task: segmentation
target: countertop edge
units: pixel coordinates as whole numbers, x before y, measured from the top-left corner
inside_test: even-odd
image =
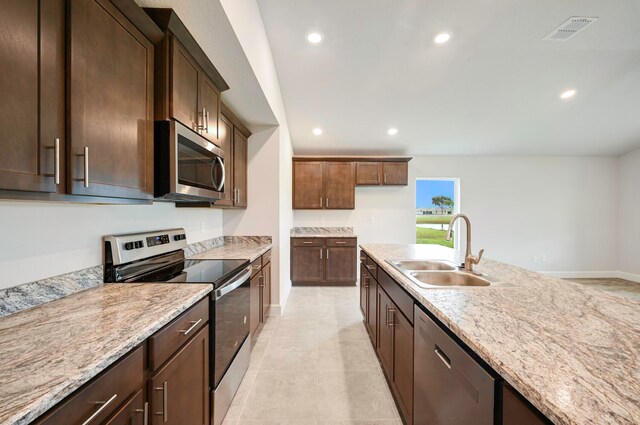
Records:
[[[127,354],[133,349],[148,338],[154,333],[166,325],[206,296],[213,290],[213,285],[207,284],[202,284],[208,286],[191,297],[167,316],[162,318],[157,322],[141,331],[135,338],[130,339],[107,354],[90,369],[84,371],[85,376],[80,377],[77,381],[73,381],[67,384],[52,387],[50,391],[51,396],[35,400],[32,407],[27,407],[9,418],[3,424],[25,425],[35,420],[47,412],[94,378]],[[145,284],[145,282],[140,282],[140,284]]]
[[[261,245],[250,246],[245,249],[254,249],[257,251],[249,256],[238,254],[227,255],[225,254],[220,254],[220,257],[214,257],[216,250],[223,250],[223,249],[235,246],[240,246],[243,244],[237,243],[229,243],[224,245],[218,246],[188,257],[187,260],[191,259],[196,260],[215,260],[219,259],[240,260],[247,260],[252,262],[256,260],[274,247],[272,243]]]
[[[357,238],[357,234],[291,234],[290,237],[293,238]]]
[[[518,379],[517,374],[512,371],[502,363],[491,356],[462,330],[448,319],[447,315],[423,298],[418,291],[414,288],[414,284],[407,282],[408,278],[403,276],[382,258],[368,250],[366,246],[360,245],[361,249],[376,261],[376,262],[394,281],[398,283],[421,305],[436,317],[440,321],[476,354],[492,368],[508,383],[517,391],[521,394],[542,413],[555,423],[559,421],[563,424],[575,424],[576,422],[560,412],[557,406],[547,400],[533,387],[523,385],[522,381]]]

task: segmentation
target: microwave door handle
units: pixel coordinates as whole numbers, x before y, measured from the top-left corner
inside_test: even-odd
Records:
[[[227,284],[215,291],[215,299],[218,300],[230,292],[236,289],[246,282],[251,276],[252,268],[250,264],[244,271],[242,275],[227,283]]]
[[[224,190],[224,185],[226,177],[226,174],[224,164],[222,160],[219,156],[216,156],[216,160],[219,164],[222,170],[222,174],[220,183],[216,185],[215,181],[214,183],[217,191],[220,192]],[[212,180],[213,178],[213,171],[214,167],[212,167]]]

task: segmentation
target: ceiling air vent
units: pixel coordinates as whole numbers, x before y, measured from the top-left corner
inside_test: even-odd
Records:
[[[543,40],[559,41],[563,41],[568,39],[572,37],[577,33],[585,28],[594,22],[599,19],[596,17],[571,17],[557,28],[543,38]]]

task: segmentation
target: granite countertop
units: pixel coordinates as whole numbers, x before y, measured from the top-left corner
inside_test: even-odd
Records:
[[[272,248],[272,244],[270,243],[245,242],[239,241],[237,242],[225,242],[225,244],[212,248],[188,257],[190,259],[206,259],[210,260],[215,259],[248,259],[251,263]]]
[[[512,286],[450,289],[422,289],[385,261],[395,259],[451,259],[452,249],[430,245],[365,244],[360,247],[427,309],[437,317],[510,384],[556,424],[640,424],[640,302],[484,258],[475,270],[506,282]]]
[[[214,288],[208,284],[177,285],[167,284],[130,283],[126,284],[105,284],[0,319],[0,424],[27,424],[48,410],[98,374],[210,292]]]
[[[358,236],[353,232],[353,228],[349,227],[296,227],[291,229],[290,237],[299,238],[354,238]]]

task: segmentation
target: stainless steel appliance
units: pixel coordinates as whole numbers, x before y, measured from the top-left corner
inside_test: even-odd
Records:
[[[415,322],[414,341],[414,425],[493,425],[494,419],[495,378],[489,373],[448,335],[425,313],[416,305],[414,311]]]
[[[216,145],[175,120],[155,121],[155,197],[159,199],[185,201],[219,200],[223,197],[225,190],[224,152]]]
[[[213,421],[215,425],[220,425],[248,367],[251,347],[249,338],[250,286],[251,267],[248,260],[191,260],[185,258],[186,237],[184,229],[173,229],[161,231],[108,236],[104,238],[104,282],[120,282],[207,283],[214,284],[214,290],[211,294],[210,313],[210,351],[211,355],[210,380]]]

